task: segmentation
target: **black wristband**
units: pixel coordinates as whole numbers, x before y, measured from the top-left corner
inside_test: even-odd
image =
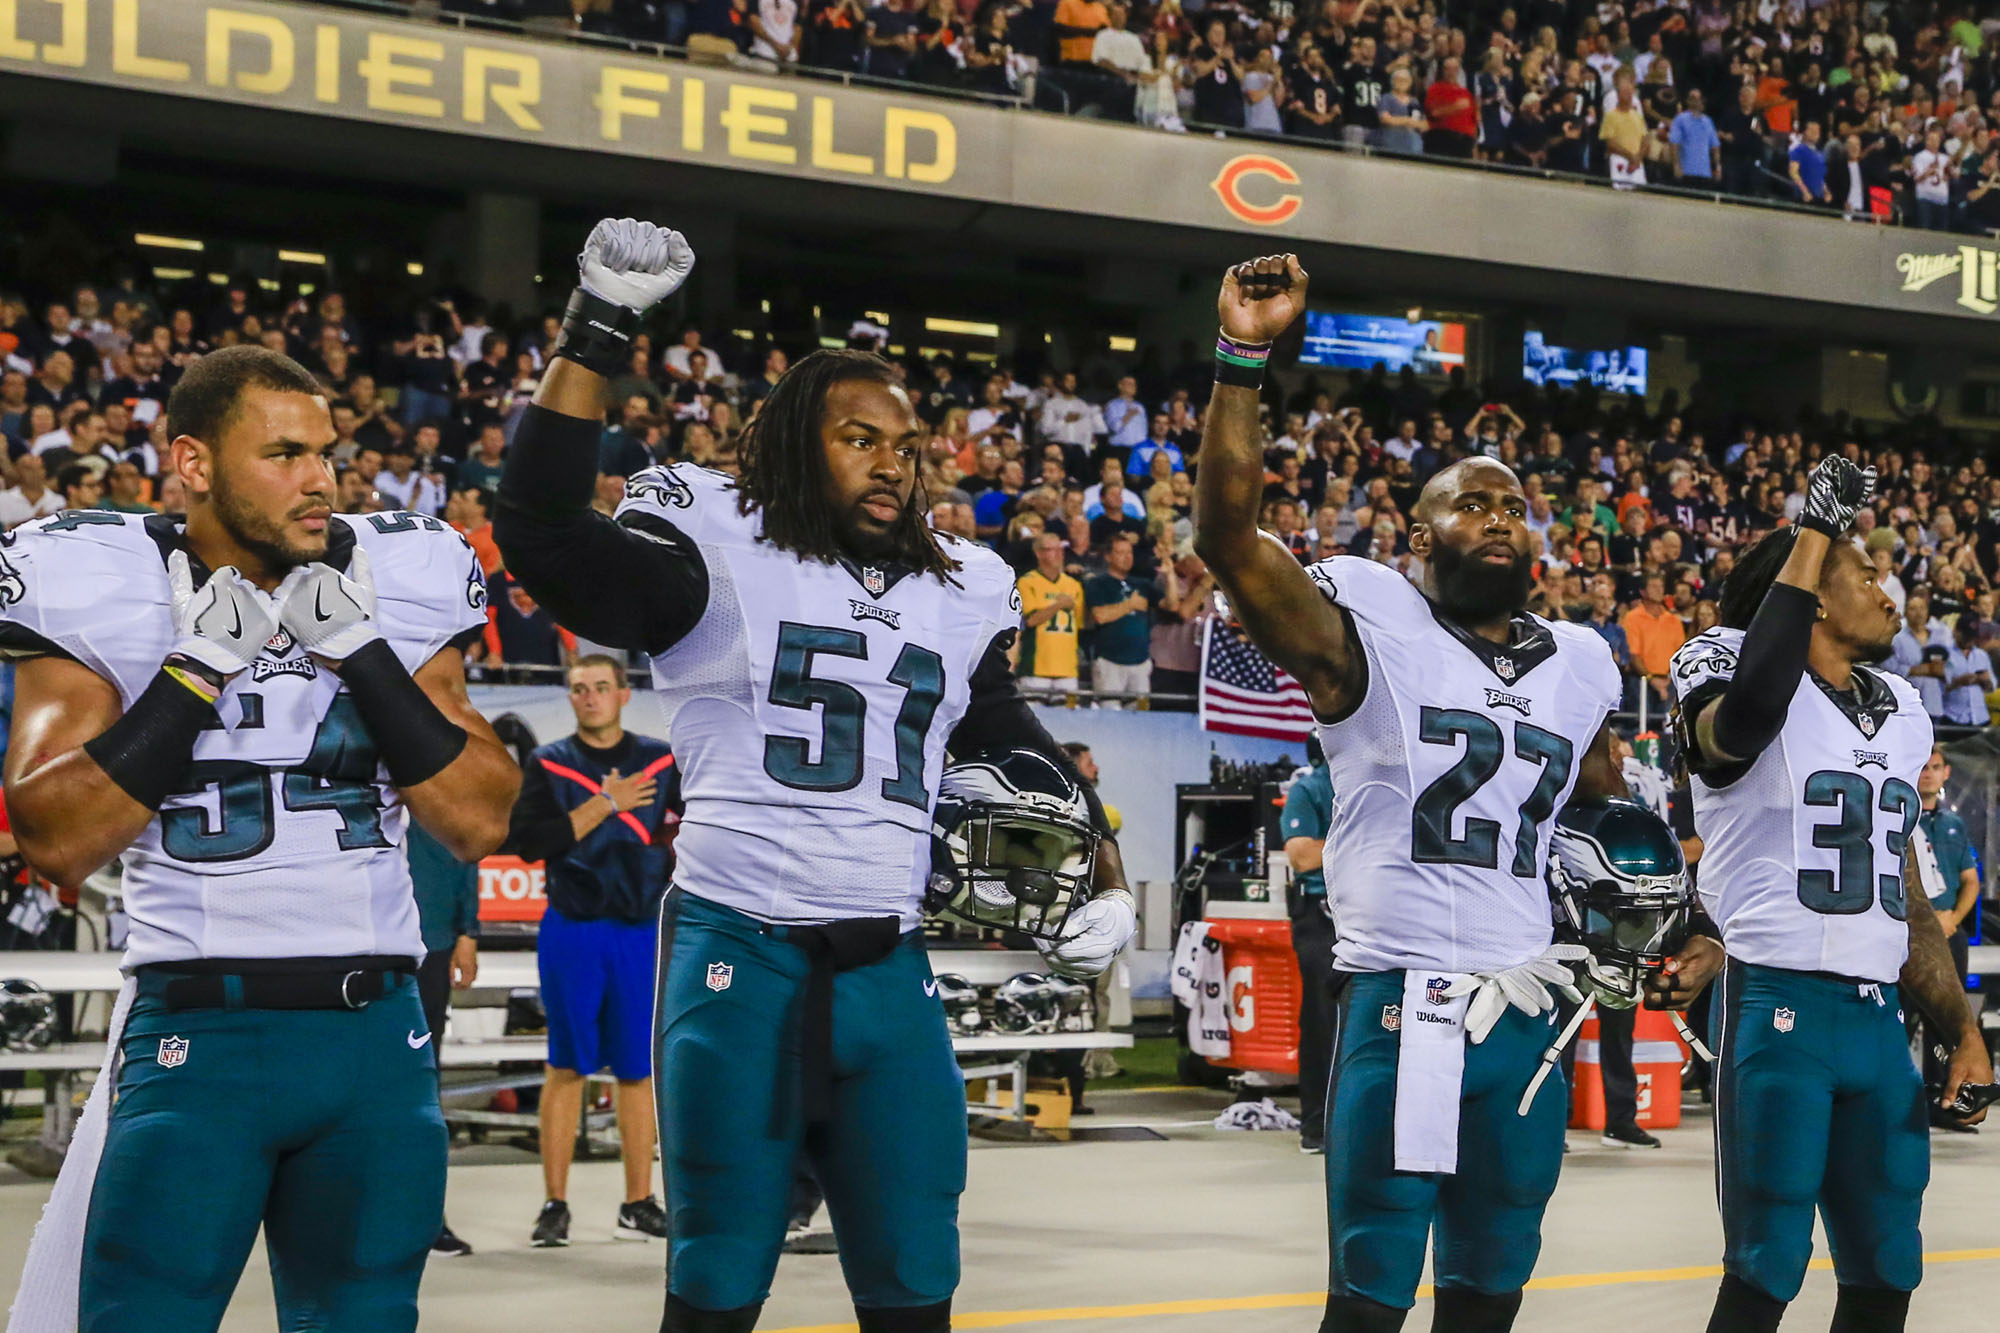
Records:
[[[554,352],[608,378],[622,374],[630,367],[633,338],[639,330],[641,314],[627,307],[604,299],[579,286],[571,296]]]
[[[447,767],[462,752],[469,738],[465,729],[447,718],[414,680],[386,641],[377,639],[344,659],[338,673],[356,705],[394,785],[405,789],[421,784]]]
[[[129,709],[105,731],[81,747],[118,787],[148,809],[157,811],[167,798],[185,789],[193,748],[202,730],[217,724],[216,706],[163,666]]]

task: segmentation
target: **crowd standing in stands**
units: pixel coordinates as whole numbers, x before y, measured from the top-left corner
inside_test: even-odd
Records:
[[[535,0],[359,0],[449,18],[686,49],[693,56],[1008,97],[1046,110],[1132,121],[1164,129],[1295,136],[1399,154],[1482,161],[1606,179],[1621,187],[1676,185],[1936,228],[2000,235],[2000,11],[1972,0],[1132,0]]]
[[[1295,374],[1268,390],[1266,529],[1305,562],[1350,553],[1421,575],[1407,542],[1408,519],[1424,480],[1454,459],[1483,453],[1522,475],[1539,559],[1532,610],[1595,627],[1629,673],[1628,706],[1660,712],[1670,657],[1685,637],[1715,624],[1718,588],[1744,544],[1798,516],[1811,466],[1829,448],[1875,465],[1882,479],[1856,530],[1909,623],[1890,659],[1942,721],[1982,726],[1995,702],[1996,582],[2000,577],[2000,477],[1984,455],[1925,425],[1875,433],[1846,419],[1695,419],[1671,390],[1656,403],[1590,388],[1471,386],[1461,369],[1442,379],[1376,368],[1323,379]],[[430,300],[390,327],[365,328],[332,289],[268,310],[256,283],[239,283],[205,311],[128,287],[83,287],[37,304],[0,294],[0,429],[6,443],[0,521],[9,527],[68,507],[180,513],[179,485],[163,473],[165,396],[185,365],[211,348],[256,340],[289,351],[321,377],[333,405],[337,506],[347,512],[407,510],[452,523],[476,547],[490,581],[485,670],[558,666],[582,646],[512,581],[490,536],[490,508],[512,432],[544,363],[552,320],[495,328],[477,300]],[[1192,491],[1209,375],[1190,343],[1173,362],[1153,349],[1128,366],[1019,374],[992,359],[900,363],[905,385],[932,432],[922,475],[934,525],[995,547],[1019,571],[1025,622],[1018,672],[1044,697],[1187,707],[1197,681],[1204,622],[1219,611],[1213,582],[1193,548]],[[601,436],[597,505],[614,510],[632,473],[672,460],[732,471],[741,431],[789,360],[783,347],[721,348],[690,326],[664,348],[642,332]],[[881,330],[861,323],[854,342],[883,347]]]

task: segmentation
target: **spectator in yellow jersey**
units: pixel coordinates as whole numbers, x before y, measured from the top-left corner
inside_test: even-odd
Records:
[[[1079,638],[1078,621],[1084,598],[1082,585],[1064,569],[1064,540],[1056,533],[1044,533],[1035,542],[1036,566],[1016,582],[1024,619],[1017,673],[1022,690],[1029,695],[1074,693],[1078,687]]]

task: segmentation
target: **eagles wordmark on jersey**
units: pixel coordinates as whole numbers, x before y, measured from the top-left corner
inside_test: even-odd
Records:
[[[1930,751],[1934,729],[1913,686],[1899,676],[1855,664],[1851,691],[1833,691],[1809,670],[1801,678],[1777,738],[1749,763],[1694,773],[1691,780],[1697,829],[1705,844],[1698,886],[1709,914],[1722,929],[1728,954],[1743,962],[1804,972],[1825,972],[1884,983],[1895,981],[1909,951],[1903,867],[1906,841],[1922,810],[1914,782]],[[1745,631],[1718,626],[1688,641],[1672,658],[1672,683],[1683,717],[1690,718],[1734,676]]]
[[[170,798],[123,856],[122,892],[132,931],[125,967],[193,959],[371,955],[420,956],[424,953],[402,842],[408,816],[341,681],[280,629],[257,660],[227,683],[217,707],[218,724],[196,742],[186,790]],[[76,509],[21,526],[0,539],[0,649],[15,657],[55,653],[74,659],[113,685],[128,709],[147,686],[175,639],[166,558],[186,545],[181,525],[168,518]],[[485,595],[477,558],[461,536],[436,519],[408,512],[333,517],[325,563],[344,569],[355,548],[369,552],[377,593],[376,623],[404,667],[413,673],[445,646],[466,641],[484,627]]]

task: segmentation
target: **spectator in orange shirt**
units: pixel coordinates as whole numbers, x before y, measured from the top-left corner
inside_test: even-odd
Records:
[[[1061,0],[1055,12],[1054,28],[1059,41],[1059,51],[1061,63],[1090,67],[1094,73],[1093,52],[1095,33],[1110,24],[1108,9],[1100,0]]]
[[[472,547],[484,573],[489,579],[502,563],[502,557],[493,537],[489,513],[489,492],[475,486],[461,488],[448,499],[445,512],[446,521],[463,536]]]
[[[1685,640],[1685,628],[1678,614],[1666,605],[1664,576],[1656,572],[1645,575],[1640,603],[1626,613],[1621,622],[1634,662],[1646,678],[1653,695],[1653,708],[1664,708],[1667,680],[1672,656]]]

